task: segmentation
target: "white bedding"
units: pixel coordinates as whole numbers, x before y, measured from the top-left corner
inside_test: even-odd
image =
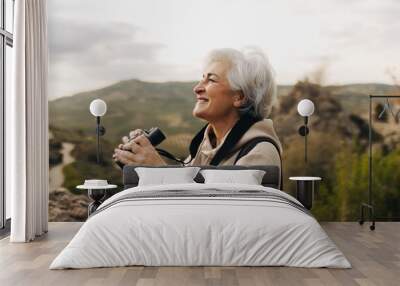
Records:
[[[188,197],[156,198],[128,200],[114,203],[123,197],[147,191],[190,190],[204,191],[261,190],[271,195],[280,195],[295,203],[299,203],[292,197],[278,190],[261,186],[225,184],[203,184],[191,183],[159,186],[144,186],[128,189],[113,196],[101,205],[97,214],[89,218],[72,240],[50,265],[50,269],[103,267],[135,265],[156,266],[186,266],[203,265],[226,266],[281,266],[351,268],[350,264],[313,217],[293,206],[279,201],[240,197]]]

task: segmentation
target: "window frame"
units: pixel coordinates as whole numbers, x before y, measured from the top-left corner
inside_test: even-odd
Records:
[[[0,33],[0,57],[1,61],[0,74],[0,140],[0,237],[8,233],[10,229],[10,219],[6,219],[6,200],[5,177],[5,130],[6,126],[5,121],[5,109],[6,87],[6,69],[7,53],[6,55],[7,46],[13,48],[13,33],[6,30],[6,24],[7,16],[6,5],[6,0],[0,0],[1,10]],[[14,15],[15,0],[11,0],[12,6],[12,15],[11,16],[13,19]]]

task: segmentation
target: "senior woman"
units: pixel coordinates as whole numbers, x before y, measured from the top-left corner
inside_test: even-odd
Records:
[[[232,49],[219,49],[209,52],[205,62],[202,78],[193,90],[197,100],[193,110],[193,115],[208,122],[194,138],[190,145],[190,154],[185,161],[185,165],[275,165],[281,167],[281,157],[282,148],[279,140],[274,130],[272,120],[268,119],[273,102],[276,96],[276,86],[272,70],[267,58],[261,50],[253,50],[242,52]],[[127,137],[123,138],[123,143],[115,151],[113,159],[124,164],[141,165],[167,165],[146,137],[142,135],[142,130],[130,131],[131,142]]]

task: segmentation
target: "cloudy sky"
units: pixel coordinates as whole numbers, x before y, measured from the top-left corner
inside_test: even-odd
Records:
[[[394,83],[390,74],[400,75],[400,1],[396,0],[203,0],[53,0],[48,1],[50,56],[50,99],[106,86],[120,80],[136,78],[148,81],[177,81],[198,80],[201,76],[202,59],[208,51],[215,48],[228,47],[240,49],[250,46],[260,47],[267,53],[275,70],[279,84],[292,84],[307,76],[313,78],[317,71],[323,70],[322,84],[362,83],[371,82]]]

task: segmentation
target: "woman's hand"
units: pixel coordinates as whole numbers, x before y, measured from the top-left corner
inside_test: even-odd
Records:
[[[129,137],[127,136],[123,136],[122,139],[123,144],[119,144],[118,147],[119,149],[123,149],[124,144],[126,144],[131,140],[132,140],[137,137],[145,133],[144,132],[142,129],[136,129],[134,130],[129,132]],[[114,156],[116,154],[113,154],[113,159],[115,159]],[[129,148],[128,150],[130,150]],[[117,160],[113,160],[115,161]]]
[[[135,138],[145,133],[142,129],[136,129],[134,130],[129,132],[129,137],[127,136],[122,137],[122,140],[123,144],[121,144],[117,147],[121,149],[122,146]]]
[[[147,137],[143,135],[137,135],[141,133],[137,130],[130,132],[130,136],[133,140],[129,141],[128,137],[123,137],[124,144],[120,144],[114,151],[113,157],[114,161],[118,161],[126,165],[150,165],[154,166],[161,165],[167,165],[166,163],[151,144]]]

